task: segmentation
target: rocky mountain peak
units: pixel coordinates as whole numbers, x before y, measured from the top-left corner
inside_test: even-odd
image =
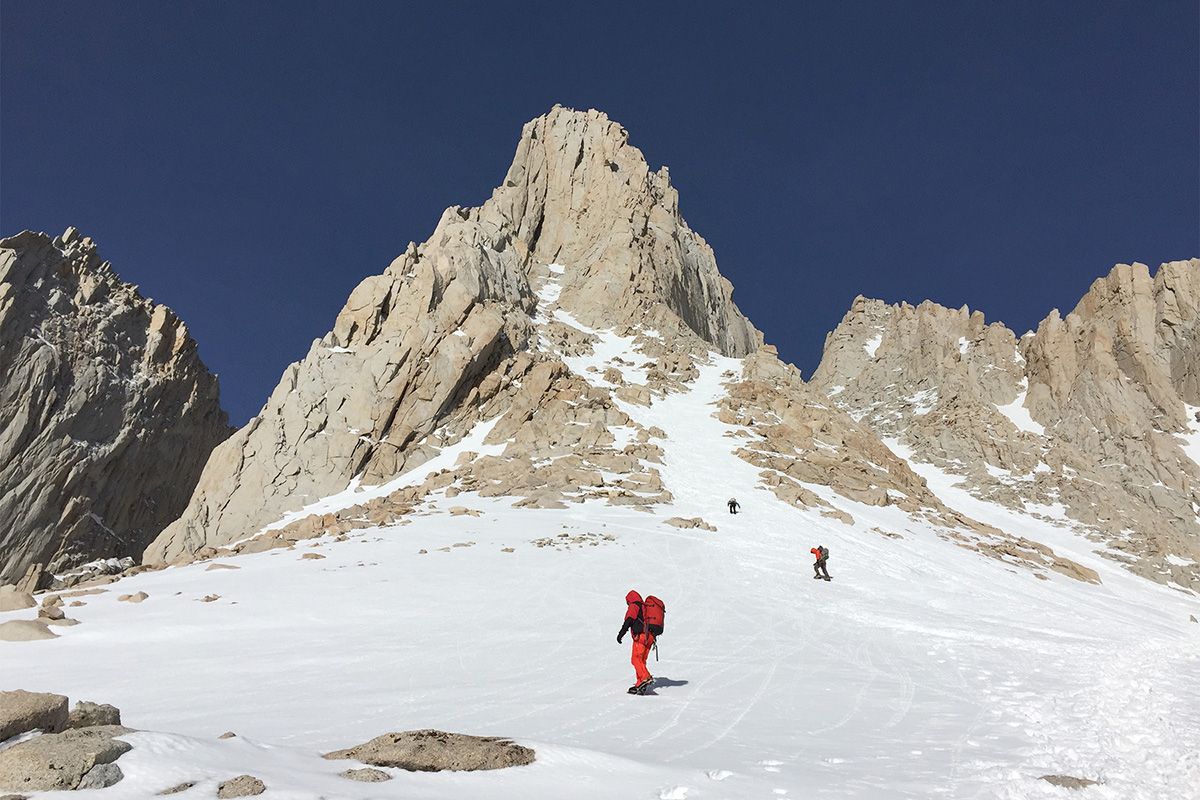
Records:
[[[1164,263],[1153,277],[1145,264],[1118,265],[1095,283],[1065,319],[1054,309],[1033,332],[1019,338],[999,324],[983,326],[982,316],[926,303],[916,308],[860,298],[827,340],[822,362],[813,377],[812,386],[881,435],[913,451],[913,457],[966,477],[965,485],[979,497],[1033,514],[1064,514],[1108,547],[1107,554],[1152,579],[1200,589],[1200,467],[1188,442],[1200,442],[1197,391],[1200,387],[1200,259]]]
[[[0,544],[0,584],[18,579],[35,563],[60,572],[97,558],[135,556],[183,509],[208,454],[230,431],[219,404],[217,380],[200,361],[195,342],[171,310],[140,295],[136,287],[122,282],[91,241],[71,227],[59,238],[27,231],[0,241],[0,484],[0,518],[6,520]]]
[[[504,461],[510,471],[550,441],[578,444],[578,429],[564,438],[558,425],[586,426],[595,457],[584,471],[613,456],[613,436],[600,428],[623,422],[607,388],[600,392],[571,373],[561,359],[593,348],[599,331],[617,331],[660,362],[653,373],[661,383],[709,350],[740,357],[756,349],[763,339],[732,302],[732,287],[719,273],[710,247],[684,223],[666,169],[653,173],[621,127],[600,113],[557,108],[525,126],[505,181],[480,208],[447,208],[428,241],[410,245],[379,275],[367,278],[354,290],[329,333],[288,369],[261,413],[213,455],[188,510],[146,554],[158,561],[238,538],[320,497],[341,491],[353,480],[376,486],[431,459],[442,446],[463,436],[478,421],[505,417],[495,427],[512,437],[514,450]],[[625,385],[623,392],[645,398],[651,390],[644,382],[640,391]],[[553,402],[563,392],[586,401]],[[540,418],[555,420],[548,432]]]

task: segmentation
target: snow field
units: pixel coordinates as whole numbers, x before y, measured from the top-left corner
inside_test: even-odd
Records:
[[[724,372],[741,363],[713,356],[689,392],[622,409],[641,423],[667,429],[662,475],[676,502],[652,513],[591,503],[560,510],[513,509],[510,498],[436,497],[406,524],[360,531],[348,541],[317,540],[298,547],[223,560],[239,570],[208,570],[204,563],[127,578],[67,613],[83,622],[51,642],[0,643],[0,687],[52,692],[119,706],[136,748],[119,761],[128,778],[102,794],[107,798],[141,798],[189,779],[200,783],[181,797],[214,795],[217,782],[247,772],[267,782],[269,797],[546,798],[1060,798],[1074,795],[1038,778],[1059,773],[1103,782],[1086,790],[1092,799],[1195,797],[1200,775],[1200,629],[1195,598],[1136,578],[1101,557],[1073,531],[976,501],[928,465],[913,464],[943,500],[973,517],[1045,543],[1102,574],[1099,587],[1052,575],[1049,580],[961,549],[892,507],[865,507],[810,486],[856,519],[852,527],[784,504],[758,486],[758,470],[733,456],[729,428],[711,416]],[[539,753],[530,767],[482,773],[413,774],[394,769],[389,783],[360,785],[336,776],[353,762],[321,760],[319,753],[356,744],[386,732],[427,727],[516,738]],[[652,696],[630,697],[629,644],[614,641],[631,587],[664,598],[668,612]],[[810,546],[828,545],[833,582],[812,581]],[[662,524],[669,516],[701,516],[719,531],[680,530]],[[140,606],[116,601],[119,593],[148,592]],[[447,515],[450,504],[478,509],[480,517]],[[474,447],[475,434],[439,459]],[[742,514],[726,513],[730,495],[742,502]]]

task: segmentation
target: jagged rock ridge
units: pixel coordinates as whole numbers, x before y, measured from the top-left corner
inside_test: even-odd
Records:
[[[97,558],[135,556],[184,508],[210,450],[231,433],[219,404],[217,379],[199,359],[195,342],[170,309],[141,296],[135,287],[122,283],[91,241],[70,228],[59,238],[28,231],[0,241],[0,497],[0,584],[15,582],[35,563],[60,572]]]
[[[568,307],[581,325],[601,329],[647,326],[691,347],[742,357],[761,344],[761,336],[732,303],[732,287],[717,271],[710,247],[684,223],[666,169],[651,173],[641,152],[628,144],[626,131],[601,113],[558,108],[525,126],[505,182],[481,208],[448,208],[431,237],[421,246],[413,244],[380,275],[366,279],[354,290],[330,333],[314,344],[304,360],[290,367],[260,414],[214,453],[187,511],[147,552],[147,560],[171,559],[212,544],[229,543],[315,499],[344,489],[352,479],[374,485],[424,462],[448,439],[460,438],[479,418],[507,408],[508,429],[551,414],[537,388],[547,390],[569,371],[537,350],[544,337],[585,346],[578,329],[567,330],[553,320],[534,321],[539,300],[533,288],[553,276],[557,305]],[[584,384],[574,386],[582,402],[569,402],[570,425],[602,450],[624,415]]]
[[[967,477],[966,486],[983,498],[1035,514],[1053,514],[1057,505],[1107,547],[1100,551],[1152,579],[1200,590],[1200,466],[1181,446],[1200,435],[1200,259],[1164,263],[1152,279],[1145,264],[1119,265],[1098,281],[1064,320],[1055,309],[1034,331],[1019,339],[1000,323],[985,324],[982,313],[947,309],[927,301],[915,307],[858,298],[838,328],[828,336],[823,359],[810,384],[883,436],[912,449],[914,457]]]
[[[215,451],[188,509],[145,553],[148,564],[284,546],[303,538],[399,521],[434,492],[449,499],[463,492],[516,498],[515,505],[544,508],[595,500],[647,510],[673,503],[672,491],[661,478],[664,432],[639,413],[674,392],[689,390],[714,353],[743,360],[725,374],[727,395],[713,411],[727,427],[730,451],[759,468],[762,486],[785,501],[852,524],[852,516],[814,488],[869,505],[892,505],[932,522],[958,543],[993,556],[1090,580],[1094,575],[1048,550],[974,521],[948,508],[866,427],[813,392],[737,310],[707,245],[685,225],[665,169],[653,174],[622,128],[599,113],[558,109],[526,125],[504,185],[479,209],[447,209],[429,241],[410,247],[381,274],[356,287],[331,331],[288,371],[258,418]],[[373,487],[362,499],[348,492],[339,511],[304,515],[299,508],[354,486]],[[468,436],[474,437],[456,463],[423,474],[415,469]]]

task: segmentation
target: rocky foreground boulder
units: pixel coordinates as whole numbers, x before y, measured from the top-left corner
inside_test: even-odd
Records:
[[[0,584],[18,582],[35,563],[57,573],[100,558],[140,556],[146,545],[182,512],[211,450],[231,433],[219,403],[217,379],[200,360],[195,342],[171,310],[140,295],[135,287],[121,281],[90,240],[70,228],[59,238],[29,231],[0,240],[0,520]]]
[[[12,791],[51,791],[84,788],[103,788],[119,781],[122,776],[114,761],[133,748],[115,737],[135,731],[119,725],[111,725],[68,730],[61,733],[47,733],[19,743],[0,752],[0,789]]]
[[[68,713],[68,698],[62,695],[15,690],[0,693],[0,743],[18,737],[31,737],[0,750],[0,791],[45,791],[107,788],[123,779],[122,770],[113,762],[131,749],[130,745],[114,737],[135,731],[120,725],[120,711],[113,706],[81,701]]]
[[[0,742],[35,729],[53,733],[62,731],[69,725],[69,702],[66,696],[50,693],[29,692],[24,690],[0,691]]]
[[[1000,323],[987,324],[982,313],[945,308],[933,303],[891,305],[859,297],[827,342],[822,361],[810,385],[880,435],[912,450],[913,457],[967,478],[963,485],[984,499],[1033,514],[1052,515],[1059,509],[1108,547],[1098,551],[1146,577],[1200,591],[1200,466],[1186,445],[1200,438],[1200,259],[1164,263],[1152,278],[1146,264],[1120,265],[1098,280],[1065,319],[1055,309],[1036,329],[1019,338]]]
[[[394,767],[412,771],[435,771],[450,770],[463,771],[496,769],[531,764],[535,759],[535,751],[499,737],[482,737],[427,729],[385,734],[352,748],[330,752],[323,756],[328,759],[352,759],[378,767]]]

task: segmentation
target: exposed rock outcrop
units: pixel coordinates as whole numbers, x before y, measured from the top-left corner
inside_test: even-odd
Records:
[[[57,573],[103,557],[139,556],[147,544],[183,510],[211,449],[231,432],[219,405],[217,380],[199,359],[195,343],[172,311],[141,296],[135,287],[122,283],[91,241],[70,228],[59,238],[29,231],[0,241],[0,464],[0,583],[17,582],[35,562]]]
[[[747,355],[762,337],[734,306],[730,283],[719,275],[710,247],[684,223],[666,170],[651,172],[640,151],[628,144],[626,131],[603,114],[558,108],[525,126],[505,182],[481,208],[448,208],[429,241],[411,246],[380,275],[366,279],[354,290],[330,333],[314,343],[304,360],[289,367],[261,414],[214,452],[186,512],[146,550],[146,562],[167,562],[242,539],[308,502],[343,490],[354,481],[374,486],[424,463],[446,444],[459,441],[476,422],[497,420],[486,443],[511,442],[502,455],[486,456],[440,485],[461,482],[487,493],[520,495],[525,504],[551,508],[566,496],[603,488],[605,501],[638,504],[665,500],[642,456],[653,459],[653,446],[644,438],[636,454],[614,446],[611,429],[628,423],[613,398],[644,404],[670,381],[687,379],[687,353],[714,349],[731,356]],[[561,359],[591,349],[598,339],[592,330],[624,330],[632,338],[645,326],[662,338],[642,342],[657,370],[644,381],[599,389],[573,374]],[[539,458],[569,451],[578,461],[570,475],[542,486]],[[626,459],[620,471],[642,475],[627,487],[601,487],[597,477],[610,459]],[[556,317],[557,309],[569,309],[571,324]],[[389,506],[400,509],[406,497],[396,497]]]
[[[916,307],[858,298],[838,328],[830,334],[811,386],[885,438],[895,439],[917,458],[966,477],[964,486],[982,498],[1034,514],[1050,514],[1057,506],[1109,547],[1102,553],[1155,580],[1200,590],[1200,467],[1184,446],[1200,448],[1200,334],[1200,259],[1163,264],[1153,279],[1145,265],[1119,265],[1095,284],[1065,320],[1055,310],[1032,332],[1019,339],[1000,323],[985,324],[982,313],[948,309],[927,301]]]

